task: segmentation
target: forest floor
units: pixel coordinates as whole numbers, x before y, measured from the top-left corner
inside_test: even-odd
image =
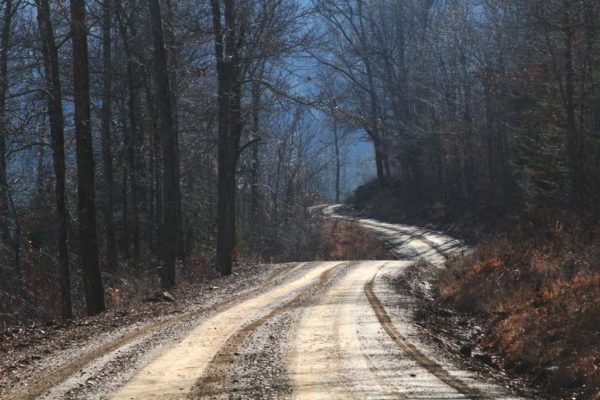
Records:
[[[325,208],[321,211],[330,217],[324,238],[329,241],[327,258],[364,258],[370,254],[383,259],[376,261],[333,261],[241,268],[232,276],[173,292],[176,302],[140,304],[135,309],[115,310],[65,327],[54,325],[9,333],[0,345],[0,398],[90,399],[101,398],[143,399],[156,398],[227,398],[231,399],[280,398],[333,398],[456,399],[460,398],[495,399],[524,398],[519,385],[479,362],[466,363],[453,346],[439,346],[418,320],[419,298],[415,292],[404,288],[429,288],[428,280],[412,271],[438,267],[448,254],[466,250],[462,243],[436,232],[366,220],[356,221],[336,213],[336,208]],[[385,258],[399,258],[406,261],[386,261]]]

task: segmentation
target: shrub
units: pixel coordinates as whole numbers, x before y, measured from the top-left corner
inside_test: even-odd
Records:
[[[507,366],[519,372],[530,372],[549,394],[577,393],[588,398],[600,394],[600,240],[597,227],[576,225],[571,218],[552,219],[545,217],[542,221],[514,222],[495,238],[480,246],[469,256],[452,260],[439,276],[436,284],[438,300],[448,306],[464,312],[484,314],[486,321],[486,335],[481,344],[485,348],[502,356]]]

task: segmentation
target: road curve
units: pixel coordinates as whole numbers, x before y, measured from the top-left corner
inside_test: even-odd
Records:
[[[313,207],[312,211],[327,218],[342,220],[356,224],[380,240],[397,259],[414,261],[420,258],[438,267],[443,266],[447,258],[453,255],[468,252],[469,248],[461,241],[437,231],[407,225],[386,223],[377,220],[358,217],[349,213],[343,213],[345,205],[336,204],[332,205],[322,205]]]
[[[337,206],[327,206],[319,210],[331,218],[350,219],[380,238],[402,260],[388,261],[321,262],[299,264],[287,270],[281,279],[211,314],[189,330],[182,339],[167,346],[131,376],[129,380],[110,393],[99,391],[94,398],[126,400],[147,399],[252,399],[257,398],[332,399],[518,399],[501,386],[487,382],[483,378],[456,365],[447,357],[420,340],[419,328],[413,322],[414,299],[398,293],[390,283],[418,259],[424,259],[440,267],[446,257],[458,251],[466,251],[463,244],[439,233],[406,226],[387,224],[372,220],[353,219],[336,213]],[[262,389],[267,372],[275,376],[268,377],[269,392]],[[54,399],[64,397],[50,394],[43,398]]]

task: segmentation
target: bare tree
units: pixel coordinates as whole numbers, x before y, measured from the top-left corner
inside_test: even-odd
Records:
[[[97,314],[105,310],[104,291],[100,271],[96,218],[95,179],[95,163],[93,157],[91,123],[89,74],[85,0],[71,0],[71,27],[73,54],[73,58],[75,121],[75,129],[77,153],[77,168],[80,251],[80,256],[83,273],[87,311],[91,315]]]
[[[7,165],[6,158],[7,148],[6,143],[7,139],[8,127],[6,107],[6,100],[8,89],[8,59],[11,46],[11,41],[12,21],[15,10],[13,6],[13,0],[8,0],[4,3],[3,22],[0,40],[0,223],[2,226],[0,229],[0,246],[10,245],[12,241],[9,226],[9,220],[10,198],[7,175]],[[20,280],[20,271],[15,263],[15,276]],[[7,253],[4,249],[0,248],[0,254]]]
[[[103,68],[103,85],[101,119],[103,172],[104,186],[103,217],[104,229],[106,248],[106,263],[109,271],[114,271],[117,264],[117,255],[114,222],[114,197],[112,139],[111,129],[112,111],[112,39],[111,35],[112,23],[112,14],[113,4],[111,0],[105,0],[103,5],[102,16],[102,46]]]
[[[164,230],[162,254],[162,286],[168,288],[175,285],[175,263],[176,259],[178,230],[177,228],[178,192],[179,181],[177,175],[177,151],[171,99],[170,79],[168,71],[167,57],[165,47],[160,6],[157,0],[148,0],[151,18],[156,74],[157,95],[159,120],[158,128],[161,134],[161,141],[163,148],[163,221],[162,225]]]
[[[240,10],[236,9],[235,0],[222,0],[223,6],[216,0],[211,0],[218,82],[219,120],[218,156],[219,162],[217,219],[217,264],[219,272],[223,275],[228,275],[232,273],[233,254],[235,246],[235,223],[236,169],[239,156],[239,147],[243,128],[241,109],[242,68],[240,52],[245,43],[246,27],[243,20],[239,21]]]
[[[66,173],[64,131],[64,119],[62,105],[62,95],[57,46],[55,42],[54,29],[52,25],[48,0],[38,0],[38,22],[41,38],[41,44],[45,76],[46,104],[50,127],[52,141],[53,161],[55,180],[55,193],[57,224],[58,264],[60,283],[62,314],[63,320],[72,319],[71,283],[69,261],[68,232],[68,215],[66,199]]]

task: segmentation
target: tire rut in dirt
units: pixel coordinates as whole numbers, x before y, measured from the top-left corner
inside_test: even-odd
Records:
[[[492,399],[476,388],[470,386],[449,374],[443,367],[425,355],[412,344],[405,339],[398,331],[391,320],[383,305],[374,293],[373,287],[377,275],[365,284],[364,289],[365,294],[379,321],[386,332],[397,345],[409,356],[416,362],[430,373],[446,384],[465,396],[470,399],[477,400]]]
[[[228,398],[227,387],[232,374],[236,359],[240,354],[241,345],[262,326],[271,321],[276,321],[283,325],[280,320],[285,320],[284,314],[299,307],[309,300],[315,291],[321,290],[329,284],[338,274],[341,269],[345,269],[346,263],[325,271],[320,275],[318,281],[304,289],[292,299],[271,311],[266,315],[244,326],[230,337],[215,357],[211,360],[203,377],[197,382],[196,387],[191,397],[195,399],[202,398]],[[288,391],[290,386],[280,384],[279,390]],[[238,392],[243,399],[243,393]]]

